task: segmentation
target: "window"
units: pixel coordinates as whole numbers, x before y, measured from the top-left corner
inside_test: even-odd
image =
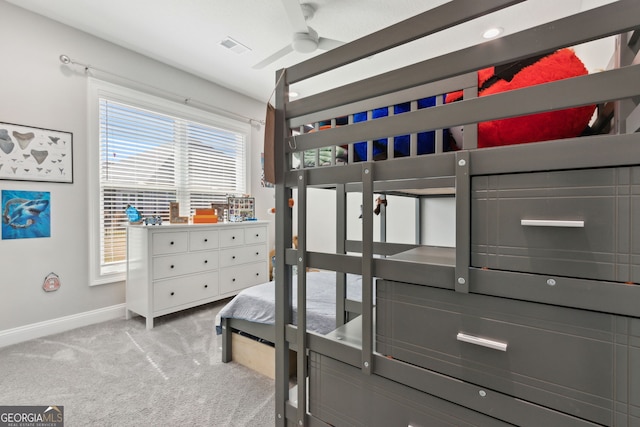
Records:
[[[97,218],[92,222],[94,240],[91,244],[94,276],[92,282],[96,284],[124,279],[126,256],[126,228],[128,221],[125,211],[128,205],[136,207],[143,216],[160,216],[164,222],[169,222],[169,202],[179,201],[181,215],[191,215],[196,208],[210,207],[212,202],[224,202],[228,194],[247,194],[247,143],[248,125],[176,103],[92,80],[90,94],[90,118],[97,123],[93,129],[97,135],[91,150],[97,159],[95,172],[90,170],[96,182],[91,188],[97,192],[94,211]]]

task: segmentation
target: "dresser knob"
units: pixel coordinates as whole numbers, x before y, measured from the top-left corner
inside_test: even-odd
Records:
[[[236,258],[235,254],[233,257],[232,255],[232,259],[236,259]]]
[[[174,241],[172,241],[171,240],[170,245],[174,245]]]
[[[173,269],[174,267],[174,265],[171,265],[170,268]]]
[[[208,288],[208,285],[206,284],[205,283],[204,288]]]
[[[235,236],[232,236],[232,240],[236,239],[235,238]]]
[[[172,296],[175,294],[173,291],[169,294]]]
[[[235,282],[237,280],[234,278],[233,277],[232,282]]]
[[[204,240],[205,243],[209,241],[208,240],[206,237]]]
[[[259,234],[256,234],[255,237],[259,237]]]
[[[208,260],[204,260],[204,263],[207,264],[208,262]]]
[[[261,273],[256,273],[256,276],[259,276],[260,274]]]

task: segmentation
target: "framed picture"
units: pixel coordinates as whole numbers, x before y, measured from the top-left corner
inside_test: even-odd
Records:
[[[73,137],[72,133],[62,131],[32,127],[0,122],[0,179],[9,180],[73,183]]]
[[[187,224],[188,222],[188,217],[180,216],[179,207],[179,202],[170,202],[170,223],[175,224]]]
[[[2,225],[2,239],[17,239],[51,237],[51,223],[50,192],[42,191],[32,191],[2,190],[1,195],[1,207],[3,216]]]

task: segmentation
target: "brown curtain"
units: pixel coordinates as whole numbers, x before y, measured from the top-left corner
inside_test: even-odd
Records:
[[[267,183],[275,184],[275,107],[268,102],[267,106],[264,135],[264,178]]]

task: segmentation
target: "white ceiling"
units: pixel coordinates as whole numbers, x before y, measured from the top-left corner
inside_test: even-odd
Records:
[[[276,70],[299,62],[321,52],[317,51],[311,54],[290,53],[278,61],[260,70],[254,69],[255,65],[291,42],[292,30],[283,4],[282,0],[5,0],[15,5],[45,16],[257,99],[266,102],[274,86]],[[395,66],[439,55],[448,51],[481,42],[480,34],[487,26],[498,25],[505,29],[505,35],[614,0],[530,0],[513,7],[507,12],[499,12],[468,23],[462,29],[444,32],[439,38],[417,43],[387,55],[379,55],[347,69],[349,74],[342,78],[353,81],[357,76],[377,74]],[[323,37],[348,42],[432,8],[448,2],[443,0],[301,0],[312,4],[316,8],[315,16],[307,23]],[[229,36],[251,50],[237,54],[221,46],[220,42]],[[295,88],[304,95],[319,90],[311,86]],[[321,87],[336,77],[329,75],[314,82]],[[71,58],[81,63],[83,58]]]

